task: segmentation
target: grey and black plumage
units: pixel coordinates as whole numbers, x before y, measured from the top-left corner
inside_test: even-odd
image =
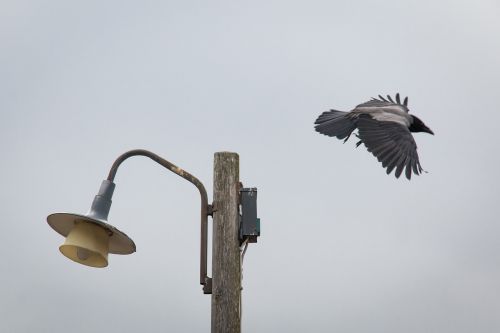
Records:
[[[423,170],[419,161],[416,143],[411,132],[423,132],[434,134],[420,119],[413,115],[409,114],[408,103],[408,96],[401,102],[399,94],[396,94],[395,101],[388,95],[386,99],[381,95],[355,107],[352,111],[346,112],[335,110],[326,111],[319,116],[315,123],[315,130],[322,134],[344,140],[344,144],[348,140],[354,130],[358,129],[357,137],[361,140],[355,145],[364,144],[371,153],[381,162],[383,167],[387,169],[387,175],[395,169],[395,175],[398,179],[404,170],[407,179],[411,179],[412,172],[418,176]]]

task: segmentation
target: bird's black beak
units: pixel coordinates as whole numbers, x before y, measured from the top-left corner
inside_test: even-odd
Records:
[[[425,126],[424,127],[423,132],[426,132],[432,135],[434,135],[434,132],[429,128]]]

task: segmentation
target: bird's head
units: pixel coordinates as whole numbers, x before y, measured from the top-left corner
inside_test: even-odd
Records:
[[[434,132],[429,128],[417,117],[412,115],[413,121],[409,128],[410,131],[413,132],[425,132],[434,135]]]

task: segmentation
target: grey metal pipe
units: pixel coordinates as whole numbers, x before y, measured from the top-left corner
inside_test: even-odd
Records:
[[[155,154],[149,151],[141,149],[135,149],[127,152],[119,156],[112,165],[107,180],[113,182],[117,172],[117,170],[121,163],[127,159],[134,156],[144,156],[149,158],[176,174],[187,180],[198,188],[201,198],[201,232],[200,265],[200,284],[204,286],[203,290],[205,294],[211,294],[211,280],[207,275],[207,255],[208,233],[208,216],[212,214],[212,206],[208,204],[208,199],[206,189],[199,179],[170,162]]]

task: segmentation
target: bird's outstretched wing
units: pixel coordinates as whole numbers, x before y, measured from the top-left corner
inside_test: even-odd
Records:
[[[395,175],[398,179],[405,168],[406,178],[411,179],[412,171],[416,174],[420,174],[423,170],[420,164],[417,152],[417,146],[408,128],[398,123],[387,121],[379,121],[374,119],[369,115],[364,114],[359,116],[357,124],[359,137],[371,153],[381,162],[383,167],[387,169],[387,174],[390,174],[396,168]]]

